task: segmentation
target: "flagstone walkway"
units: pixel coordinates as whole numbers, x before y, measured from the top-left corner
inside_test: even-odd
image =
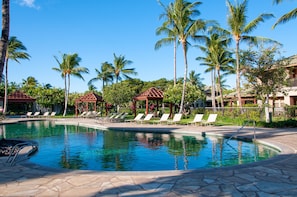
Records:
[[[272,129],[256,128],[256,137],[258,141],[272,145],[281,149],[282,153],[280,155],[268,160],[254,163],[230,167],[200,170],[182,171],[135,172],[112,172],[56,170],[34,165],[28,161],[12,167],[5,165],[6,158],[0,158],[0,196],[57,196],[61,197],[68,196],[104,196],[109,197],[126,196],[137,197],[162,196],[171,197],[184,196],[188,197],[205,196],[233,196],[235,197],[246,196],[272,197],[277,196],[297,196],[297,128],[283,129]],[[119,129],[120,130],[137,130],[142,131],[169,130],[173,132],[184,133],[199,133],[203,132],[207,135],[221,135],[230,136],[234,134],[239,127],[207,127],[168,125],[155,125],[128,123],[101,123],[95,120],[81,119],[66,119],[67,123],[93,127]],[[254,137],[254,128],[245,128],[240,132],[239,137],[250,138]],[[58,120],[62,123],[63,120]]]

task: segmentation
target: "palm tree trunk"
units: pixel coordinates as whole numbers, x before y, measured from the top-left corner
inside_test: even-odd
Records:
[[[239,54],[239,40],[237,40],[236,43],[236,87],[237,93],[238,103],[241,113],[242,111],[242,101],[241,96],[240,81],[240,69]]]
[[[66,116],[67,107],[68,99],[67,91],[68,93],[67,88],[67,75],[65,75],[65,82],[64,80],[65,86],[65,98],[64,109],[63,116]]]
[[[221,82],[220,73],[220,69],[217,70],[218,76],[218,86],[220,87],[218,87],[220,95],[221,105],[222,111],[222,113],[224,109],[222,108],[224,108],[223,95],[222,87]]]
[[[215,73],[212,69],[211,74],[211,78],[212,82],[211,91],[212,105],[213,110],[215,113],[216,109],[215,94]]]
[[[177,45],[176,40],[175,38],[174,45],[174,86],[176,86],[176,53]]]
[[[2,75],[4,68],[5,64],[5,60],[8,46],[9,35],[10,19],[10,6],[9,0],[2,0],[2,31],[0,43],[0,56],[1,54],[0,61],[0,81],[2,81]]]
[[[3,114],[5,115],[7,111],[7,105],[8,97],[7,99],[8,91],[8,60],[6,57],[5,64],[5,86],[4,99]]]
[[[184,108],[184,104],[186,89],[187,73],[188,68],[187,59],[187,48],[186,44],[188,43],[184,42],[182,43],[183,45],[184,59],[185,67],[184,74],[183,85],[182,96],[180,106],[179,113],[182,113]]]

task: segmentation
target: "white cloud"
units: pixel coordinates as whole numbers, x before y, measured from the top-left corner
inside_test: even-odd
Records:
[[[38,8],[40,7],[35,4],[35,0],[20,0],[20,5],[32,8],[40,9]]]

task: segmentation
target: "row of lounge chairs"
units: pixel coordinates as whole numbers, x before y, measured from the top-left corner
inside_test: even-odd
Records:
[[[206,120],[203,119],[204,115],[205,114],[196,114],[193,120],[188,124],[192,124],[197,125],[197,124],[202,125],[210,125],[215,123],[216,122],[217,114],[209,114],[208,119]],[[163,114],[160,119],[152,123],[157,123],[161,124],[163,123],[172,124],[176,124],[180,122],[181,122],[182,116],[182,114],[178,114],[175,114],[172,120],[170,119],[169,118],[170,114]],[[139,113],[134,119],[130,120],[125,120],[125,122],[133,122],[140,123],[149,122],[153,116],[153,114],[147,114],[144,118],[144,114],[143,113]]]
[[[28,118],[32,118],[43,117],[45,118],[50,117],[54,117],[56,114],[56,112],[50,112],[52,113],[48,112],[48,111],[41,115],[39,111],[34,112],[34,113],[30,111],[31,112],[27,112],[26,115],[25,115],[21,117]]]
[[[176,113],[178,114],[174,114],[173,119],[169,119],[171,115],[167,113],[163,114],[159,120],[150,120],[154,117],[154,113],[150,113],[146,115],[144,113],[140,113],[133,119],[126,119],[127,114],[129,113],[115,113],[108,117],[101,118],[101,114],[100,112],[96,113],[95,111],[91,111],[89,112],[84,112],[78,117],[89,118],[97,118],[99,121],[104,122],[130,122],[141,123],[149,122],[159,124],[165,123],[168,124],[177,124],[181,122],[182,118],[182,114]],[[210,125],[215,123],[216,122],[217,114],[209,114],[208,118],[206,120],[202,118],[204,118],[204,114],[196,114],[193,120],[187,124],[190,125]]]

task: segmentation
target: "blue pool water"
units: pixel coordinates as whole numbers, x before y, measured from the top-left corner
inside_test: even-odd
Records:
[[[31,162],[41,165],[56,168],[109,171],[146,171],[169,170],[183,170],[218,167],[242,164],[263,160],[274,156],[278,154],[276,150],[266,146],[243,141],[231,140],[226,143],[227,140],[223,138],[195,136],[165,133],[127,132],[95,129],[70,125],[55,125],[55,123],[50,121],[34,121],[14,124],[1,125],[2,129],[5,133],[7,139],[16,138],[35,140],[39,143],[39,150],[30,159]]]

